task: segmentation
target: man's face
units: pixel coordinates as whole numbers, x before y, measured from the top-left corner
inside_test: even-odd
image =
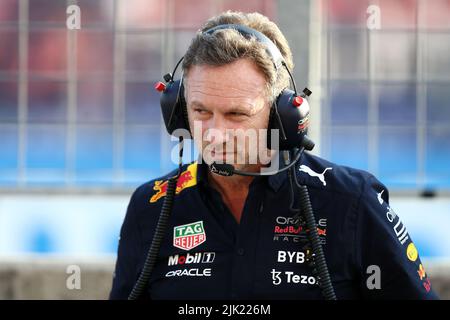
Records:
[[[186,96],[189,124],[198,148],[202,151],[203,159],[208,163],[214,162],[234,164],[236,169],[243,169],[254,163],[254,154],[267,147],[260,142],[261,129],[267,129],[270,109],[267,96],[266,83],[264,76],[257,68],[253,62],[247,59],[241,59],[229,64],[220,67],[203,65],[191,67],[187,75]]]

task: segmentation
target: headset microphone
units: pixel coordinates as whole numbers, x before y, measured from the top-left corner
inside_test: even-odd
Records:
[[[252,177],[261,176],[267,176],[274,175],[280,173],[289,169],[297,163],[301,156],[305,148],[304,147],[297,151],[293,161],[289,162],[285,161],[286,166],[278,170],[274,171],[251,172],[236,170],[233,165],[224,163],[225,164],[219,164],[215,162],[209,165],[210,171],[215,174],[223,176],[231,176],[235,174],[243,176],[254,176]],[[285,159],[289,158],[289,151],[285,150],[281,152],[283,152],[283,156]]]
[[[230,164],[218,164],[214,162],[208,167],[210,167],[210,171],[213,173],[224,176],[232,176],[235,172],[234,166],[233,166]]]

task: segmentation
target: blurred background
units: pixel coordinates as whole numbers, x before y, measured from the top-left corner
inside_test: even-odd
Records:
[[[0,299],[71,299],[106,298],[110,288],[120,229],[131,193],[137,186],[174,168],[170,155],[173,143],[165,131],[159,108],[159,95],[152,86],[171,70],[187,48],[194,33],[210,17],[226,10],[262,13],[277,23],[291,45],[295,66],[294,75],[300,90],[307,85],[313,92],[310,102],[312,123],[310,134],[317,144],[314,153],[334,162],[370,171],[390,188],[391,205],[404,222],[417,246],[435,288],[443,298],[450,298],[450,87],[450,0],[76,0],[0,0]],[[67,282],[73,265],[81,267],[81,288],[69,288]],[[80,10],[80,28],[68,28],[76,13],[67,8],[76,4]],[[185,157],[186,162],[196,158],[194,148]]]

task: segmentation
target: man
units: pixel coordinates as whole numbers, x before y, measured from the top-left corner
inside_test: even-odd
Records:
[[[293,199],[286,171],[270,176],[252,177],[236,175],[223,176],[212,173],[208,164],[215,162],[231,162],[237,170],[257,173],[268,164],[250,162],[248,143],[234,145],[231,151],[225,147],[237,138],[229,132],[267,129],[273,102],[282,90],[290,86],[287,70],[276,68],[263,43],[226,28],[212,32],[204,32],[220,25],[231,24],[247,26],[264,34],[279,48],[288,69],[292,69],[292,55],[286,40],[276,25],[260,14],[227,12],[210,19],[192,41],[183,61],[183,81],[189,127],[198,133],[193,135],[204,160],[184,165],[179,179],[168,231],[160,248],[158,257],[144,295],[152,299],[323,299],[320,280],[311,266],[312,251],[307,228],[297,223],[299,218],[292,206],[298,207],[298,199]],[[340,299],[436,299],[417,251],[405,227],[388,203],[388,189],[367,172],[337,165],[305,152],[295,170],[299,183],[308,188],[319,236],[336,296]],[[116,268],[110,299],[127,299],[142,270],[167,190],[167,180],[176,173],[172,173],[144,184],[133,193],[121,231]]]

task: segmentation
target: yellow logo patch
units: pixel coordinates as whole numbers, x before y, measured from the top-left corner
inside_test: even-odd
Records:
[[[178,179],[176,189],[176,194],[178,194],[184,189],[190,187],[195,186],[197,182],[197,163],[195,162],[188,166],[186,170],[181,173]],[[168,180],[156,180],[153,189],[157,192],[151,197],[150,202],[153,203],[159,200],[159,199],[167,194]]]
[[[407,249],[407,256],[410,261],[414,262],[416,261],[418,257],[418,253],[417,249],[414,244],[414,243],[411,242],[408,246]]]

